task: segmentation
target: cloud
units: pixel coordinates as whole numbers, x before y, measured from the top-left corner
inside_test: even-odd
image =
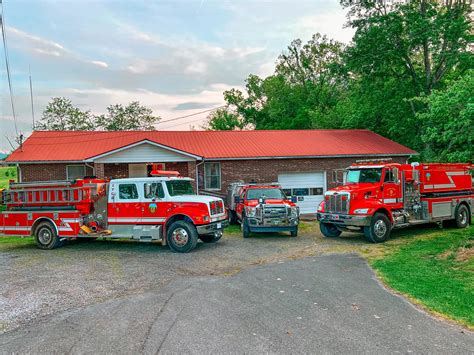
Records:
[[[95,60],[89,62],[97,66],[105,68],[108,68],[108,64],[106,62],[100,61],[93,61]]]

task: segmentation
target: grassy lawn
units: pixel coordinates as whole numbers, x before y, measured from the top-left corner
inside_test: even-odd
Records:
[[[417,238],[386,251],[382,256],[368,257],[370,263],[385,283],[395,290],[404,294],[417,303],[424,305],[428,309],[458,321],[470,327],[474,327],[474,228],[472,227],[462,230],[448,228],[432,233],[421,239]]]
[[[0,189],[5,188],[7,188],[9,184],[9,180],[17,180],[17,171],[15,167],[0,167]]]

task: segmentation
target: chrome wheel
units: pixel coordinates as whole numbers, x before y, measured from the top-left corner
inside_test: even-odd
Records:
[[[51,232],[48,228],[42,228],[38,233],[38,238],[41,244],[46,245],[48,245],[52,240],[53,236]]]
[[[459,220],[460,224],[464,225],[468,223],[467,222],[468,218],[466,209],[461,209],[460,213],[459,214]]]
[[[183,228],[176,228],[172,233],[172,238],[174,243],[178,246],[183,246],[187,244],[188,242],[189,237],[187,231]]]
[[[375,223],[373,228],[375,233],[377,237],[382,237],[386,234],[387,230],[387,227],[384,221],[382,220],[377,220]]]

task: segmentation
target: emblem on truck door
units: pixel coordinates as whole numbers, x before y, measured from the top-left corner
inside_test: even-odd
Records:
[[[156,203],[150,203],[149,205],[149,209],[150,213],[155,213],[157,209],[157,207]]]

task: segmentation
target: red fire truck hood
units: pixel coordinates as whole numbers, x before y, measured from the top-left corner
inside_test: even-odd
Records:
[[[292,201],[281,199],[266,199],[265,202],[265,204],[276,204],[274,205],[280,204],[278,205],[285,204],[291,206],[292,206],[296,205],[291,202]],[[246,206],[249,206],[254,207],[260,204],[258,200],[246,200],[245,203]]]
[[[355,184],[351,184],[340,186],[339,186],[330,190],[330,191],[345,192],[350,192],[363,191],[370,190],[377,186],[379,184],[375,183],[353,183]]]

